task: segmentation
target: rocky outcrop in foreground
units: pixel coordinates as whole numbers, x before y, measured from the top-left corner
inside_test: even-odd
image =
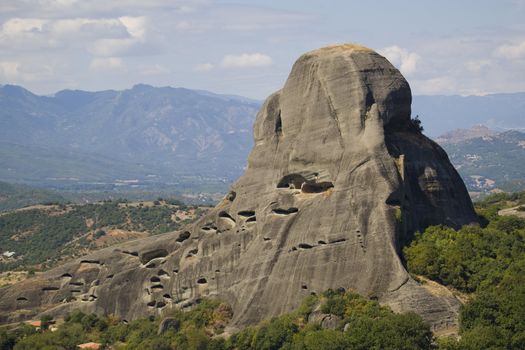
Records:
[[[476,222],[476,216],[464,185],[441,148],[422,134],[411,120],[411,93],[407,81],[385,58],[366,48],[354,45],[340,45],[320,49],[305,54],[297,60],[284,87],[267,99],[257,117],[254,129],[255,146],[250,155],[246,172],[234,185],[224,200],[199,221],[182,231],[149,238],[98,252],[1,291],[0,304],[1,322],[10,322],[29,318],[41,312],[60,314],[75,308],[101,313],[111,313],[128,320],[159,313],[170,307],[188,308],[204,297],[217,296],[230,303],[234,311],[234,325],[241,326],[291,310],[308,294],[321,292],[329,288],[351,289],[389,305],[396,311],[415,311],[438,328],[455,323],[459,303],[453,296],[434,295],[410,278],[400,259],[400,248],[409,242],[414,232],[434,224],[443,224],[455,227]]]

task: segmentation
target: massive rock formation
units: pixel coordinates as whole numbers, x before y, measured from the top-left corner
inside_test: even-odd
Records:
[[[441,148],[422,134],[410,118],[411,93],[407,81],[386,59],[373,51],[356,45],[338,45],[309,52],[298,58],[284,87],[267,99],[257,117],[254,129],[255,146],[250,156],[245,174],[233,185],[230,194],[201,220],[180,232],[167,234],[106,249],[1,291],[0,304],[1,321],[8,322],[30,317],[43,311],[59,314],[74,308],[103,313],[111,313],[127,319],[158,313],[169,307],[187,307],[207,296],[218,296],[233,305],[235,325],[244,325],[291,310],[309,293],[340,287],[351,289],[390,305],[395,311],[415,311],[437,327],[455,322],[459,302],[452,297],[434,295],[410,278],[400,258],[400,249],[411,240],[412,233],[433,224],[444,224],[454,227],[476,222],[476,216],[464,185]]]

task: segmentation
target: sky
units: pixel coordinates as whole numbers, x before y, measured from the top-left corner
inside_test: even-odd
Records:
[[[302,53],[331,44],[349,42],[361,44],[374,49],[387,58],[405,75],[415,95],[455,94],[466,95],[525,91],[525,0],[442,0],[438,1],[416,0],[377,1],[373,0],[279,0],[228,1],[196,0],[0,0],[0,83],[21,85],[38,94],[52,94],[63,89],[100,90],[129,88],[138,83],[209,90],[216,93],[240,95],[261,100],[283,85],[293,63]]]

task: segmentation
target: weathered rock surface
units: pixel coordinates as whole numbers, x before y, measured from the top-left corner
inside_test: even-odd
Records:
[[[336,329],[341,326],[340,324],[342,320],[339,316],[332,314],[327,314],[323,313],[320,309],[320,305],[318,305],[308,317],[307,321],[311,324],[317,325],[324,329]]]
[[[254,128],[255,145],[249,158],[246,171],[222,202],[205,217],[183,231],[154,237],[101,251],[0,291],[0,322],[10,322],[29,318],[41,312],[61,313],[74,308],[101,313],[111,313],[128,320],[162,312],[167,307],[189,307],[203,297],[218,296],[232,305],[234,312],[233,325],[244,325],[294,309],[307,294],[340,287],[351,289],[390,305],[397,311],[415,311],[435,325],[456,320],[459,303],[456,299],[432,294],[409,277],[399,257],[400,248],[411,239],[413,232],[434,224],[444,224],[454,227],[476,222],[476,216],[464,185],[442,149],[419,132],[410,121],[411,92],[407,81],[386,59],[371,50],[356,45],[339,45],[312,51],[300,57],[294,65],[285,86],[267,99],[258,115]]]
[[[168,318],[163,319],[159,325],[158,331],[157,334],[160,335],[164,333],[169,330],[178,331],[180,327],[180,320],[173,318],[168,317]]]

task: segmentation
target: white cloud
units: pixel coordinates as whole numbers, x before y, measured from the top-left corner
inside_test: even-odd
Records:
[[[405,75],[410,75],[414,73],[417,69],[417,64],[421,57],[416,52],[410,52],[406,49],[395,45],[384,48],[378,52],[384,56]]]
[[[191,22],[190,22],[186,20],[183,20],[175,23],[175,28],[178,30],[190,30],[194,28],[194,27]]]
[[[237,55],[228,55],[224,56],[220,64],[204,63],[197,64],[194,66],[194,70],[200,72],[210,71],[211,70],[218,66],[225,68],[238,68],[255,67],[259,67],[268,66],[272,64],[272,58],[267,55],[259,53],[248,54],[248,53]]]
[[[445,76],[422,80],[415,80],[411,82],[413,89],[417,91],[417,94],[426,95],[446,94],[450,94],[456,92],[457,90],[456,82],[452,78]]]
[[[123,68],[123,63],[121,58],[115,57],[106,57],[104,58],[97,58],[93,59],[90,65],[90,69],[96,71],[105,71],[118,70],[122,68]]]
[[[202,33],[213,29],[213,25],[211,23],[200,21],[183,19],[183,20],[178,21],[173,23],[174,29],[181,32],[192,33]]]
[[[51,78],[54,72],[52,66],[44,63],[24,63],[13,61],[0,61],[0,80],[15,83],[23,84],[23,83],[39,81],[45,81]]]
[[[89,50],[91,53],[97,56],[110,56],[123,55],[133,47],[145,42],[147,22],[146,17],[133,17],[126,16],[118,18],[118,22],[126,28],[127,37],[119,38],[102,38],[95,41],[90,45]]]
[[[103,39],[96,40],[93,44],[89,46],[89,52],[97,56],[110,56],[121,55],[123,54],[135,45],[136,42],[132,39],[127,38],[123,39],[107,39],[105,38]]]
[[[140,67],[140,72],[141,70],[142,75],[149,76],[165,74],[171,73],[169,69],[159,64],[155,64],[153,65],[144,65]]]
[[[18,77],[18,70],[19,66],[20,66],[18,62],[8,61],[2,61],[4,62],[0,62],[0,79],[6,81],[13,81],[17,79]]]
[[[187,5],[179,5],[181,6],[176,6],[176,12],[183,13],[185,14],[194,12],[195,9],[191,6]]]
[[[350,20],[343,23],[337,20],[338,14],[327,16],[314,7],[295,8],[235,1],[183,0],[0,0],[0,83],[19,83],[39,93],[50,93],[68,86],[91,89],[124,88],[140,81],[160,86],[175,85],[241,94],[261,98],[278,88],[289,72],[290,65],[301,53],[332,42],[349,40],[348,33],[358,35],[366,20],[355,11],[348,11],[353,5],[345,5]],[[409,31],[403,26],[384,32],[396,25],[393,20],[362,34],[362,44],[384,41],[382,53],[405,74],[415,93],[466,93],[477,90],[495,92],[525,90],[525,55],[523,51],[524,31],[517,15],[504,23],[480,22],[478,28],[471,28],[472,23],[460,22],[434,26],[431,31]],[[513,3],[523,8],[524,0],[512,0],[507,4],[489,6],[514,13],[519,10]],[[93,74],[93,69],[113,69],[110,74]],[[421,22],[434,18],[427,13],[421,13]],[[27,80],[47,76],[49,80]],[[263,67],[243,69],[234,67]]]
[[[510,60],[516,60],[525,59],[525,40],[516,44],[510,45],[504,45],[500,46],[496,49],[495,54],[498,57]]]
[[[482,71],[484,69],[492,65],[494,63],[490,60],[485,59],[481,60],[477,60],[469,61],[465,63],[465,68],[466,66],[467,70],[473,73],[478,73]]]
[[[222,66],[227,68],[248,67],[257,67],[268,66],[272,64],[272,58],[267,55],[259,53],[247,54],[249,53],[244,53],[240,55],[225,55],[222,61]]]
[[[48,21],[42,19],[34,18],[12,18],[2,24],[2,34],[7,35],[33,34],[43,31],[43,27]]]
[[[440,76],[438,77],[421,80],[413,80],[411,83],[414,93],[418,95],[460,95],[464,96],[475,95],[485,95],[491,92],[479,87],[474,87],[470,84],[465,84],[464,77],[452,76]]]
[[[119,17],[120,22],[126,27],[128,33],[134,38],[140,40],[144,40],[146,32],[147,21],[146,17],[142,16],[138,17],[122,16],[124,17]]]
[[[194,66],[194,70],[197,71],[203,72],[204,71],[208,71],[214,68],[214,65],[210,63],[201,63],[203,64],[198,64]]]
[[[99,50],[102,55],[111,56],[145,40],[147,22],[144,17],[125,17],[96,19],[90,18],[77,18],[52,20],[36,18],[12,18],[3,23],[0,29],[0,47],[6,47],[13,53],[17,51],[39,51],[43,48],[74,47],[92,47],[96,55]],[[115,49],[107,49],[108,46],[115,46]]]

